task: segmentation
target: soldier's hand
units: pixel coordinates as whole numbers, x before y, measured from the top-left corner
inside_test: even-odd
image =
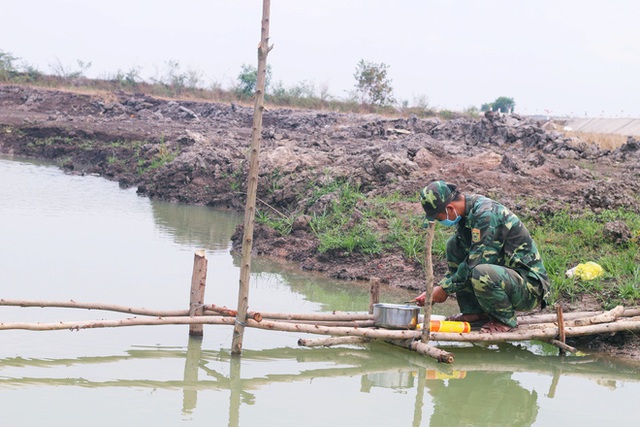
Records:
[[[432,297],[432,302],[435,303],[442,303],[446,301],[448,297],[448,295],[441,286],[438,285],[433,288]]]
[[[432,295],[432,299],[431,303],[440,303],[445,302],[449,295],[443,290],[441,286],[438,285],[433,288]],[[415,299],[415,303],[419,306],[424,306],[426,298],[426,292],[424,292]]]

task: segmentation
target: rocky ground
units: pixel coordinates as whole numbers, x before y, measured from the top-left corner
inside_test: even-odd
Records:
[[[362,191],[370,195],[399,194],[409,199],[430,180],[441,179],[457,183],[463,192],[486,194],[498,199],[517,212],[535,216],[564,207],[576,210],[596,210],[622,207],[640,213],[640,142],[630,137],[624,146],[609,151],[543,129],[541,123],[516,115],[506,116],[488,115],[476,120],[467,118],[445,121],[436,119],[394,118],[371,115],[269,108],[264,112],[258,193],[261,206],[287,213],[311,214],[322,210],[330,200],[322,198],[312,202],[311,184],[344,178],[361,186]],[[253,109],[243,105],[157,99],[143,94],[113,93],[81,93],[16,86],[0,85],[0,153],[56,160],[68,173],[97,174],[117,181],[124,187],[136,186],[140,194],[166,200],[244,210],[248,149],[251,136]],[[298,264],[301,268],[319,271],[336,278],[367,279],[374,275],[390,285],[420,290],[424,274],[419,265],[393,252],[374,258],[316,253],[318,242],[304,220],[296,222],[293,233],[286,237],[257,225],[253,247],[257,253],[281,258]],[[409,202],[396,204],[395,209],[419,213],[420,205]],[[522,203],[523,194],[540,202],[534,206]],[[436,278],[445,266],[436,265]]]

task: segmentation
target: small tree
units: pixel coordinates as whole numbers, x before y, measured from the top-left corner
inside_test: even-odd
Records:
[[[113,80],[117,81],[120,85],[124,86],[133,87],[139,82],[143,80],[140,76],[140,67],[132,67],[126,72],[119,69],[116,73],[112,78]]]
[[[498,111],[498,110],[504,113],[511,112],[515,111],[515,102],[513,98],[505,97],[499,97],[492,103],[486,103],[481,105],[481,111],[490,111],[488,110]]]
[[[169,60],[165,62],[165,67],[164,74],[161,76],[151,78],[151,82],[155,84],[164,86],[168,94],[173,95],[178,95],[182,93],[187,89],[193,90],[201,86],[202,81],[201,77],[202,73],[198,71],[191,69],[183,71],[179,62],[175,60]],[[136,71],[132,70],[128,76],[133,79],[132,83],[135,84],[136,80],[140,75]],[[158,70],[158,76],[160,73]]]
[[[361,101],[366,104],[382,106],[390,106],[396,102],[393,96],[393,89],[391,85],[391,81],[387,75],[388,65],[382,63],[378,64],[360,60],[356,67],[356,71],[353,76],[356,80],[356,89],[360,96]]]
[[[257,68],[251,65],[243,64],[241,67],[241,71],[237,78],[238,79],[238,83],[235,89],[237,95],[242,98],[249,98],[253,96],[255,92],[257,83]],[[269,64],[266,69],[266,75],[265,90],[269,85],[271,77],[271,68]]]
[[[515,108],[515,102],[513,98],[505,97],[500,97],[495,100],[493,104],[494,108],[494,110],[498,110],[504,113],[511,112],[513,112]]]
[[[4,51],[0,50],[0,81],[9,81],[18,74],[18,70],[14,63],[18,59],[9,53]]]
[[[56,58],[56,62],[49,65],[54,75],[61,78],[66,79],[77,79],[85,76],[85,72],[93,65],[90,61],[77,60],[78,70],[72,70],[67,67],[63,65],[60,59]]]

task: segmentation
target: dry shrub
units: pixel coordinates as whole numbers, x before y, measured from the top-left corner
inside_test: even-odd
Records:
[[[602,149],[613,150],[621,146],[626,143],[627,139],[626,135],[585,132],[569,131],[565,131],[564,134],[568,137],[574,137],[589,143],[593,143]]]

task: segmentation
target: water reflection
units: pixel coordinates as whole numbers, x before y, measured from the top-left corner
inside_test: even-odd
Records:
[[[337,378],[360,377],[360,393],[370,393],[377,388],[415,394],[412,425],[420,426],[425,413],[425,397],[429,394],[433,409],[430,418],[431,426],[480,425],[533,425],[540,407],[538,392],[513,377],[520,372],[536,373],[548,379],[549,391],[544,397],[553,400],[560,378],[578,377],[600,385],[603,378],[607,378],[606,388],[616,387],[616,383],[640,382],[636,367],[620,365],[612,366],[590,357],[559,357],[536,354],[523,347],[506,345],[488,355],[471,348],[457,348],[455,365],[442,365],[420,355],[381,343],[337,348],[284,348],[244,351],[242,358],[232,357],[228,352],[202,349],[202,339],[190,338],[187,348],[133,348],[123,355],[69,359],[34,359],[10,358],[0,359],[0,388],[14,388],[40,386],[79,386],[93,388],[129,387],[158,389],[182,389],[182,415],[189,415],[197,409],[199,392],[216,389],[229,391],[228,419],[230,426],[239,426],[242,405],[254,405],[258,398],[255,391],[285,383],[316,381],[323,378]],[[85,365],[103,365],[113,363],[147,363],[157,359],[184,361],[182,379],[116,379],[94,380],[83,377],[59,377],[53,376],[25,377],[19,374],[23,368],[42,368],[44,372],[56,372],[50,368],[80,369]],[[270,364],[281,362],[288,372],[259,374],[243,376],[241,372],[243,365],[250,365],[267,360]]]
[[[163,232],[173,237],[175,243],[188,246],[196,246],[215,251],[220,250],[228,251],[229,241],[235,230],[236,225],[242,221],[242,214],[231,211],[224,211],[204,206],[195,206],[151,200],[151,206],[156,226]]]
[[[434,411],[431,418],[430,426],[481,425],[500,425],[527,426],[533,424],[536,418],[539,407],[537,401],[538,397],[535,390],[528,390],[512,379],[512,372],[492,372],[474,371],[466,373],[464,381],[434,381],[426,383],[434,402]]]
[[[266,257],[253,257],[251,267],[253,277],[262,278],[273,276],[284,283],[293,291],[302,295],[308,300],[322,304],[322,311],[368,311],[370,296],[370,283],[366,281],[340,281],[328,278],[319,273],[304,271],[296,264]],[[380,289],[380,302],[401,303],[415,297],[415,292],[382,285]],[[239,268],[241,261],[241,255],[232,254],[234,264]],[[451,314],[440,311],[436,314]],[[254,304],[260,301],[253,301]]]
[[[189,339],[186,356],[183,380],[186,384],[196,384],[199,378],[200,362],[202,358],[202,339],[193,337]],[[193,412],[197,405],[197,390],[190,388],[183,388],[183,402],[182,413],[189,414]]]

